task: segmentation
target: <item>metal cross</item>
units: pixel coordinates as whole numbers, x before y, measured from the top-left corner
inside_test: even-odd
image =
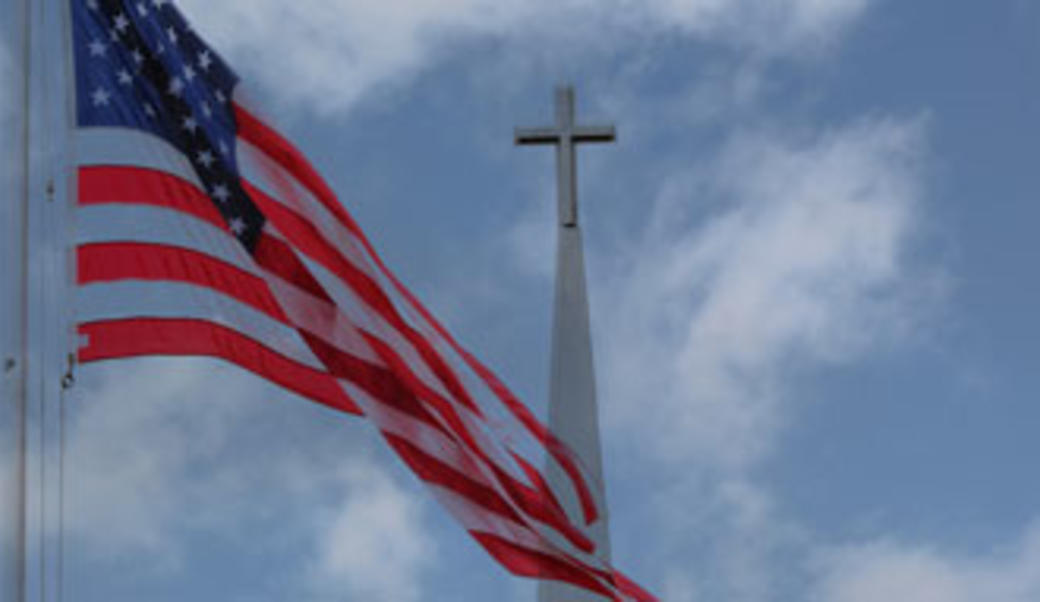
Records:
[[[563,227],[576,227],[578,221],[575,146],[580,143],[598,143],[613,142],[616,138],[615,126],[575,126],[574,90],[573,86],[563,86],[556,89],[556,126],[529,128],[516,128],[515,133],[515,144],[520,145],[557,145],[558,207],[560,223]]]

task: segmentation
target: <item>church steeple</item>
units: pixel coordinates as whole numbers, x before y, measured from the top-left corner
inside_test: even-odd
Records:
[[[596,543],[598,556],[609,561],[610,547],[602,464],[602,458],[582,235],[578,214],[575,146],[580,143],[614,141],[614,126],[577,126],[574,120],[574,90],[569,86],[556,89],[556,125],[551,127],[518,129],[514,137],[517,144],[554,144],[557,150],[558,212],[556,271],[549,400],[549,425],[552,431],[576,453],[588,478],[600,515],[587,529],[586,534]],[[568,484],[568,477],[557,463],[549,461],[546,472],[551,486],[561,495],[561,502],[574,524],[585,524],[580,501]],[[556,581],[542,581],[539,585],[539,602],[602,602],[605,598]]]

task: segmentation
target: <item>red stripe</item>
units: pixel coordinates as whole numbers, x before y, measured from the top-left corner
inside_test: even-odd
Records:
[[[586,567],[578,567],[545,553],[522,547],[500,537],[487,533],[471,531],[471,535],[496,559],[511,572],[518,576],[528,577],[565,582],[602,595],[617,602],[623,601],[599,581],[589,576],[593,571]]]
[[[159,244],[118,242],[114,243],[93,243],[77,247],[78,279],[80,285],[98,282],[108,282],[124,280],[171,281],[200,285],[216,290],[252,307],[285,324],[292,326],[262,278],[206,254],[193,250]]]
[[[544,496],[545,500],[552,507],[551,512],[563,517],[566,521],[566,513],[555,494],[546,481],[541,472],[520,455],[510,451],[510,455],[519,466],[528,478],[534,485],[540,495]]]
[[[493,489],[471,478],[454,467],[429,454],[402,438],[384,431],[384,436],[390,445],[410,468],[423,480],[454,491],[491,512],[517,523],[521,524],[523,520],[501,496]]]
[[[191,215],[225,230],[228,225],[209,197],[194,184],[171,174],[157,170],[135,167],[113,166],[93,166],[79,168],[79,205],[90,205],[116,203],[157,206],[169,208]]]
[[[507,408],[548,450],[559,463],[575,486],[587,524],[595,522],[600,516],[590,490],[569,447],[552,434],[504,384],[498,377],[458,343],[455,339],[396,276],[389,270],[355,221],[341,205],[333,191],[300,151],[288,140],[236,103],[234,109],[241,137],[261,150],[302,184],[346,228],[356,236],[378,267],[398,291],[429,324],[463,359],[485,383]]]
[[[379,402],[385,404],[413,417],[450,436],[443,428],[400,382],[393,373],[382,367],[375,366],[333,347],[317,337],[304,331],[299,331],[312,351],[332,375],[349,380]]]
[[[333,215],[350,229],[358,233],[360,229],[350,216],[339,203],[335,194],[302,153],[289,141],[237,103],[233,103],[233,107],[238,128],[238,136],[260,149],[289,173],[314,195]]]
[[[623,593],[642,602],[658,602],[657,598],[645,590],[636,583],[620,572],[614,571],[612,577],[615,584]]]
[[[79,352],[79,358],[83,363],[114,359],[155,355],[178,356],[203,356],[224,359],[298,394],[343,412],[361,415],[361,410],[348,398],[333,377],[288,358],[230,328],[203,320],[186,319],[132,318],[130,319],[93,322],[79,325],[79,333],[89,341]]]
[[[257,264],[273,274],[331,305],[336,305],[330,297],[292,250],[285,242],[265,232],[261,232],[257,239],[252,255]]]

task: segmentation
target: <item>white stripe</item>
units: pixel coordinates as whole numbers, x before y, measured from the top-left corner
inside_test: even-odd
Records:
[[[150,168],[175,175],[202,189],[200,182],[188,158],[171,144],[154,134],[141,130],[122,128],[91,127],[76,129],[75,139],[77,158],[81,166],[98,165],[121,166]]]
[[[385,367],[384,362],[362,336],[355,325],[333,305],[312,295],[272,273],[262,270],[266,281],[273,294],[291,322],[341,351],[345,352],[376,366]]]
[[[118,281],[93,283],[79,287],[76,300],[76,314],[78,323],[137,318],[197,319],[216,323],[238,332],[298,362],[320,371],[325,371],[324,367],[300,338],[296,330],[247,305],[208,287],[179,282],[159,281]]]
[[[135,242],[159,244],[196,250],[212,256],[254,275],[259,275],[258,267],[242,244],[225,229],[216,227],[189,214],[163,207],[120,203],[81,206],[78,211],[77,244],[117,242]]]

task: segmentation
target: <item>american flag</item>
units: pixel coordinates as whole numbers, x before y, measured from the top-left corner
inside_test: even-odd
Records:
[[[655,599],[602,560],[583,530],[601,516],[580,463],[486,366],[465,350],[394,276],[321,176],[288,140],[236,100],[239,79],[225,61],[199,37],[169,0],[71,0],[75,65],[77,184],[77,317],[82,363],[143,356],[203,356],[225,360],[313,401],[372,420],[392,448],[482,547],[513,574],[565,582],[614,600],[643,602]],[[547,457],[568,475],[567,492],[553,491],[538,467]],[[569,516],[559,501],[560,494],[580,499],[580,516]]]

